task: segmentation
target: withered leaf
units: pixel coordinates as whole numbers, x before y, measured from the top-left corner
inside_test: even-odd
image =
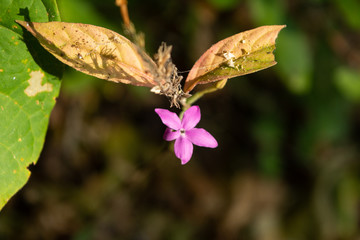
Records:
[[[36,37],[42,46],[46,49],[62,62],[84,73],[106,80],[139,86],[153,87],[158,85],[155,78],[156,64],[146,53],[126,38],[119,34],[106,28],[85,24],[78,23],[52,22],[42,23],[32,22],[16,21]]]
[[[275,58],[273,52],[275,48],[275,41],[281,29],[285,27],[285,25],[274,25],[270,26],[263,26],[234,35],[218,42],[209,49],[199,58],[190,71],[185,82],[184,92],[189,92],[198,84],[204,84],[230,78],[255,72],[272,66],[276,64]]]

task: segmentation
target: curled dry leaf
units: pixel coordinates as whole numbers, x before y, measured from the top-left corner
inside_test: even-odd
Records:
[[[280,30],[286,26],[284,25],[273,25],[271,26],[264,26],[240,33],[220,41],[207,50],[197,61],[191,69],[185,82],[184,92],[189,92],[198,84],[204,84],[243,75],[258,71],[272,66],[276,64],[275,58],[273,54],[275,47],[275,41]]]
[[[170,53],[172,49],[164,44],[160,47],[157,55],[156,62],[141,49],[126,38],[119,34],[108,29],[92,25],[77,23],[55,22],[40,23],[32,22],[16,21],[37,38],[41,45],[62,62],[84,73],[106,80],[139,86],[144,86],[153,88],[155,93],[165,95],[171,99],[171,104],[179,107],[179,102],[184,95],[181,88],[180,82],[182,77],[177,75],[177,70],[174,64],[172,63]]]
[[[104,28],[86,24],[76,23],[54,22],[41,23],[31,22],[17,21],[38,39],[42,46],[46,49],[62,62],[84,73],[106,80],[141,86],[145,86],[152,87],[157,85],[151,73],[157,68],[155,62],[134,44],[124,37],[110,30]]]

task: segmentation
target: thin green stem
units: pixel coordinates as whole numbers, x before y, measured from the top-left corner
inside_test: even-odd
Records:
[[[189,108],[198,100],[206,94],[213,92],[222,88],[223,88],[226,83],[226,80],[223,80],[223,81],[210,87],[198,92],[190,97],[186,99],[185,103],[183,105],[181,113],[179,115],[180,119],[182,119],[184,112]]]

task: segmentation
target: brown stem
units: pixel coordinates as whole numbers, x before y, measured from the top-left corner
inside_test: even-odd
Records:
[[[120,7],[120,11],[122,16],[125,27],[128,29],[130,28],[130,21],[128,11],[127,4],[127,0],[115,0],[115,4]]]
[[[123,25],[125,34],[129,36],[132,41],[138,46],[143,49],[144,49],[145,45],[145,41],[144,36],[142,33],[136,33],[135,27],[134,26],[130,21],[127,5],[127,0],[115,0],[115,4],[119,7],[120,7],[120,11],[123,19],[124,24]]]

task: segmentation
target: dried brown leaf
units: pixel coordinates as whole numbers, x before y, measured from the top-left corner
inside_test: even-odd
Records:
[[[156,79],[156,64],[146,53],[126,38],[115,32],[105,28],[86,24],[76,23],[54,22],[40,23],[32,22],[16,21],[20,24],[36,37],[44,48],[45,48],[57,58],[64,63],[84,73],[106,80],[139,86],[153,87],[159,85]]]
[[[185,82],[184,92],[189,92],[198,84],[204,84],[243,75],[258,71],[272,66],[276,64],[273,52],[275,48],[275,41],[280,30],[286,26],[284,25],[274,25],[270,26],[264,26],[237,34],[220,41],[207,50],[197,61],[191,69]]]

